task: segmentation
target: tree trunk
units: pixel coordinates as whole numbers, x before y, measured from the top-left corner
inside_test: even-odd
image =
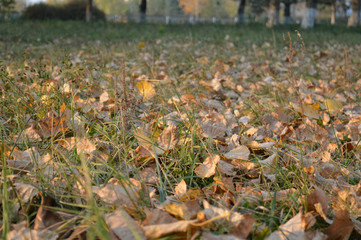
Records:
[[[285,3],[285,8],[284,13],[285,21],[283,21],[287,24],[290,24],[290,8],[291,2],[290,0],[286,0]]]
[[[141,2],[139,6],[140,18],[140,22],[146,22],[146,17],[147,1],[145,0],[141,0]]]
[[[279,0],[270,0],[270,3],[268,13],[268,20],[266,24],[267,27],[271,27],[278,24],[279,22],[279,7],[280,3]]]
[[[361,23],[361,0],[359,0],[358,3],[358,8],[359,6],[358,11],[358,20],[357,24],[360,25]]]
[[[89,22],[87,23],[91,22],[92,18],[92,11],[93,5],[92,7],[93,3],[92,0],[87,0],[86,11],[86,22]]]
[[[331,25],[334,25],[336,22],[336,0],[332,0],[331,3]]]
[[[301,27],[305,29],[314,27],[317,10],[317,0],[306,0],[306,7],[304,13],[303,19],[302,20]]]
[[[352,0],[352,12],[348,20],[348,24],[346,24],[350,27],[353,26],[357,26],[359,24],[360,20],[360,1],[358,0]]]
[[[245,13],[244,12],[245,8],[246,0],[240,0],[238,11],[238,23],[242,23],[242,24],[246,23]]]

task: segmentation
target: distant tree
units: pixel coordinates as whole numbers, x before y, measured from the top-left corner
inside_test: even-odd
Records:
[[[284,11],[284,23],[289,24],[290,24],[291,20],[290,12],[291,0],[285,0],[284,3],[285,6]]]
[[[26,0],[16,0],[14,6],[14,10],[20,13],[21,12],[26,8]]]
[[[89,22],[87,23],[91,22],[92,18],[92,12],[93,4],[93,0],[87,0],[86,9],[86,22]]]
[[[336,0],[331,0],[331,22],[330,20],[331,25],[334,25],[336,22]]]
[[[108,15],[125,15],[126,13],[129,9],[128,3],[127,3],[123,0],[122,1],[116,0],[95,0],[95,5],[97,6]]]
[[[269,27],[271,27],[275,25],[279,24],[279,19],[280,1],[278,0],[270,0],[269,4],[268,15],[268,20],[266,24]]]
[[[15,2],[15,0],[0,0],[0,18],[2,17],[7,18],[7,14],[13,9]]]
[[[359,25],[360,24],[361,0],[352,0],[352,12],[348,20],[347,26],[348,25],[350,27]]]
[[[202,7],[200,14],[201,17],[209,18],[213,17],[220,18],[228,18],[235,15],[229,11],[229,4],[233,4],[235,6],[233,1],[225,0],[208,0],[206,1],[205,1]]]
[[[198,17],[202,9],[205,5],[207,1],[208,0],[179,0],[179,4],[181,8],[182,7],[185,14],[192,16]]]
[[[140,22],[146,22],[146,16],[147,4],[147,0],[141,0],[141,2],[139,6],[140,18]]]
[[[238,12],[237,16],[238,18],[238,23],[246,23],[245,10],[246,0],[241,0],[239,1]]]
[[[301,27],[305,29],[309,28],[313,28],[315,23],[316,16],[317,10],[317,6],[318,0],[306,0],[306,7],[304,13],[303,19],[302,20]]]

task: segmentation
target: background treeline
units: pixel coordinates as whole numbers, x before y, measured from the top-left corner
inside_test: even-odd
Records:
[[[84,20],[86,13],[85,9],[87,4],[86,1],[77,0],[73,0],[60,4],[50,4],[42,3],[31,5],[24,10],[22,17],[26,19],[41,20],[48,20],[52,19],[65,20]],[[93,20],[105,20],[105,13],[97,8],[93,6],[92,12],[92,16]]]
[[[178,22],[201,22],[205,19],[211,19],[212,22],[225,22],[229,23],[236,22],[241,23],[254,22],[261,22],[271,26],[283,23],[297,23],[306,28],[312,28],[314,24],[321,21],[333,24],[337,22],[351,26],[355,26],[360,25],[361,4],[361,0],[46,0],[46,2],[29,6],[27,0],[0,0],[0,15],[1,13],[1,6],[6,7],[12,6],[15,11],[21,13],[24,18],[31,19],[60,19],[64,20],[73,19],[85,19],[88,21],[92,20],[105,19],[105,15],[108,20],[117,21],[147,21],[163,23]]]

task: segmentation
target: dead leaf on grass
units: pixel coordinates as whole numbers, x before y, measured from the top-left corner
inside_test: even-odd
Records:
[[[249,158],[250,153],[249,149],[245,146],[240,146],[230,151],[224,155],[227,159],[234,160],[248,160]]]
[[[32,230],[28,228],[24,227],[24,228],[17,230],[10,231],[7,236],[7,239],[10,240],[30,240],[28,239],[35,240],[45,240],[43,239],[52,240],[56,240],[58,239],[58,235],[53,231],[45,230]]]
[[[178,221],[173,223],[153,225],[144,226],[143,228],[145,232],[147,239],[155,239],[174,233],[184,233],[188,231],[191,227],[191,223],[196,221],[191,221],[181,220],[183,221]]]
[[[181,198],[187,191],[187,186],[185,181],[183,180],[185,179],[182,179],[179,184],[175,187],[175,195],[179,198]]]
[[[21,201],[25,202],[26,203],[28,202],[39,193],[39,190],[32,185],[28,184],[26,184],[18,182],[19,183],[14,183],[15,188]]]
[[[42,229],[54,230],[58,228],[61,223],[62,225],[62,220],[59,215],[55,212],[53,208],[57,207],[56,201],[52,198],[51,197],[46,195],[42,195],[41,203],[36,216],[34,224],[34,230],[44,230]]]
[[[208,156],[205,161],[194,170],[197,176],[203,178],[209,177],[214,175],[216,171],[216,167],[220,159],[219,155],[211,154],[213,155]]]
[[[347,210],[340,210],[336,211],[334,220],[332,224],[326,229],[325,233],[328,237],[328,240],[345,240],[349,239],[350,236],[354,227],[354,226],[350,218],[350,216]]]
[[[111,233],[115,235],[115,239],[126,239],[133,240],[146,239],[144,231],[129,215],[127,212],[122,209],[118,209],[112,213],[106,214],[104,217],[107,224]]]
[[[308,195],[307,200],[307,210],[310,211],[317,211],[315,204],[317,203],[321,204],[321,208],[323,213],[327,215],[328,214],[329,206],[329,199],[325,191],[317,187],[315,187],[315,189]]]
[[[165,128],[159,137],[159,147],[163,148],[165,150],[170,150],[175,148],[175,147],[178,143],[180,139],[180,135],[178,129],[176,125],[172,124]]]
[[[316,221],[312,215],[303,215],[301,211],[297,215],[292,218],[287,222],[279,227],[279,230],[276,231],[271,234],[267,239],[268,240],[308,240],[307,235],[305,231],[306,230],[313,226]]]
[[[146,101],[150,99],[155,96],[156,92],[152,85],[152,84],[147,81],[142,80],[137,82],[136,86],[144,100]]]
[[[130,183],[127,183],[123,182],[123,186],[118,180],[114,179],[111,179],[106,185],[101,187],[93,186],[92,188],[94,193],[95,193],[106,203],[111,205],[126,206],[130,207],[133,206],[133,202],[136,203],[139,197],[137,191],[138,193],[139,189],[138,186],[135,186],[129,182]]]

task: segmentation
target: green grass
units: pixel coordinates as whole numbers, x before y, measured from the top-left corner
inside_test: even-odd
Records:
[[[270,118],[281,109],[288,119],[280,125],[297,130],[306,120],[303,110],[298,110],[296,105],[312,98],[313,104],[319,104],[319,118],[309,118],[319,127],[335,133],[326,140],[339,145],[331,154],[331,163],[352,187],[359,181],[358,142],[350,152],[342,152],[340,143],[354,141],[347,130],[336,130],[350,122],[351,117],[344,112],[331,116],[330,121],[324,122],[321,114],[329,114],[322,101],[342,95],[345,99],[344,106],[350,103],[360,106],[360,88],[355,83],[361,77],[360,29],[337,26],[317,26],[311,30],[300,30],[297,25],[281,26],[270,29],[258,24],[240,25],[192,25],[120,24],[100,22],[89,24],[78,22],[16,22],[0,22],[0,109],[2,176],[13,180],[1,182],[2,230],[4,238],[13,224],[26,221],[28,227],[34,227],[36,214],[43,205],[40,201],[48,196],[56,201],[52,208],[71,215],[57,231],[65,237],[85,226],[88,239],[109,239],[109,230],[103,216],[122,206],[138,223],[145,219],[147,209],[154,207],[154,201],[161,202],[174,195],[176,186],[183,178],[189,189],[201,189],[209,195],[202,197],[214,205],[230,209],[236,200],[240,200],[234,211],[251,213],[256,222],[249,238],[262,239],[297,214],[300,208],[307,209],[307,204],[303,201],[317,183],[307,169],[312,166],[317,173],[323,173],[322,163],[315,157],[309,156],[317,150],[326,151],[325,141],[298,141],[281,134],[282,129],[268,130],[273,127]],[[263,165],[262,161],[272,154],[267,151],[251,151],[249,161],[256,165],[254,172],[247,172],[241,167],[235,169],[234,186],[241,186],[241,190],[230,192],[230,208],[222,198],[226,192],[220,188],[212,193],[216,183],[214,177],[227,177],[219,172],[208,178],[199,178],[194,170],[211,154],[225,155],[227,143],[226,137],[215,140],[202,136],[199,122],[211,113],[220,118],[235,119],[227,137],[237,133],[243,146],[253,141],[262,142],[275,141],[277,146],[272,150],[279,155],[275,164]],[[175,149],[143,158],[135,150],[141,145],[153,149],[158,146],[157,139],[171,119],[177,126],[182,141]],[[130,198],[133,207],[109,204],[94,193],[94,188],[108,183],[112,178],[116,179]],[[33,146],[42,158],[49,153],[50,160],[45,164],[34,155],[30,161],[33,166],[11,165],[15,152],[19,154]],[[157,94],[147,102],[143,99],[132,84],[140,81],[143,74],[155,88]],[[15,183],[30,184],[40,193],[27,200],[21,197]],[[138,174],[147,167],[152,168],[160,181],[156,184],[146,184]],[[84,137],[97,146],[95,152],[81,152],[79,142]],[[222,73],[222,91],[212,90],[211,79]],[[171,104],[170,98],[193,96],[196,102]],[[67,128],[51,133],[47,132],[48,127],[60,128],[63,122],[50,119],[66,117]],[[263,131],[264,137],[259,139],[245,133],[253,126]],[[33,140],[25,137],[30,125],[37,130],[41,138]],[[284,199],[278,200],[275,193],[293,188],[294,192]],[[211,230],[218,234],[230,232],[230,228],[226,225]],[[60,143],[74,136],[77,141],[69,148]],[[105,104],[100,104],[101,95],[105,90],[111,99]],[[322,230],[327,226],[319,218],[314,228]],[[239,123],[242,116],[250,116],[249,124]],[[129,185],[139,179],[139,191]],[[154,188],[156,195],[153,199],[149,199],[148,194]],[[270,198],[254,198],[262,192]],[[48,167],[55,168],[54,176],[50,176]],[[331,197],[331,190],[321,185]],[[265,82],[270,75],[274,79],[269,83]],[[346,175],[346,167],[353,175]],[[300,32],[302,39],[298,37],[295,29]],[[125,103],[124,93],[130,101]],[[289,32],[293,50],[289,48],[290,44]],[[177,239],[171,235],[166,239]],[[241,91],[236,85],[243,85]],[[212,105],[218,103],[221,107]]]

